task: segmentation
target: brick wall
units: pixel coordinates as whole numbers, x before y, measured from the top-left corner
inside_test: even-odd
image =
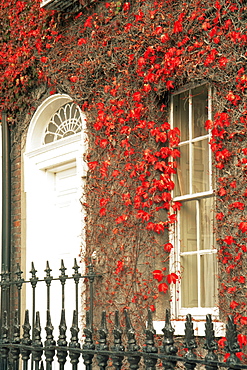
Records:
[[[12,147],[11,160],[11,267],[12,277],[17,277],[15,275],[17,263],[21,264],[21,225],[22,227],[21,218],[21,190],[22,186],[21,151],[21,144],[16,144]],[[12,308],[17,306],[17,297],[12,295],[10,303]]]

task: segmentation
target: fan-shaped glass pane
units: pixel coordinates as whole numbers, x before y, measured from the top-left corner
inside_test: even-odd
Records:
[[[82,128],[82,121],[81,117],[80,108],[74,103],[66,103],[65,105],[61,106],[57,112],[52,116],[45,130],[43,145],[50,143],[77,133],[81,132]]]

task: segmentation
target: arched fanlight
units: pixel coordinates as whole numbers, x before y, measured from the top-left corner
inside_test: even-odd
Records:
[[[51,143],[63,138],[76,134],[82,131],[82,119],[80,110],[78,106],[73,102],[69,102],[59,108],[53,115],[50,119],[45,130],[43,141],[43,145]]]

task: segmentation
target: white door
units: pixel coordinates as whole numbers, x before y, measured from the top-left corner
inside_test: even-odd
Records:
[[[51,204],[51,213],[53,218],[52,223],[54,229],[52,230],[54,243],[58,246],[54,248],[55,253],[54,260],[54,266],[59,269],[60,265],[60,260],[63,259],[66,266],[72,271],[71,268],[73,264],[73,258],[77,258],[80,252],[81,218],[81,213],[80,196],[77,191],[82,188],[79,185],[76,165],[72,163],[72,167],[65,169],[56,170],[53,175],[54,177],[54,191],[53,204]]]

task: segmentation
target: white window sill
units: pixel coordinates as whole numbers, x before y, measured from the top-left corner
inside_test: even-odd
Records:
[[[185,320],[171,320],[172,327],[175,329],[174,334],[175,335],[184,336],[185,326]],[[193,321],[193,325],[195,336],[205,336],[205,320],[197,321]],[[215,337],[224,337],[225,335],[225,324],[221,322],[217,321],[216,321],[214,322],[213,322],[215,334]],[[163,334],[162,329],[163,329],[165,325],[165,321],[154,321],[153,323],[155,331],[156,330],[157,335]]]

